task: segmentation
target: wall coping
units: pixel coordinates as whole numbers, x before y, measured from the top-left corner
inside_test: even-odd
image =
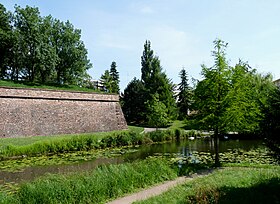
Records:
[[[98,101],[119,102],[119,95],[117,94],[106,94],[90,92],[75,91],[67,90],[55,90],[47,89],[33,88],[11,87],[0,86],[0,98],[11,98],[32,99],[53,100],[58,100],[91,101]]]

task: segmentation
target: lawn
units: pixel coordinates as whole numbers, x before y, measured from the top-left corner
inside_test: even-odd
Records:
[[[100,93],[100,91],[99,90],[82,87],[73,85],[66,85],[48,84],[50,85],[46,84],[45,85],[37,83],[17,82],[10,81],[4,80],[0,80],[0,86],[5,87],[25,88],[35,88],[40,89],[59,90],[73,91],[84,92],[93,92]],[[105,94],[107,93],[103,92],[101,92]]]
[[[207,176],[195,179],[182,185],[176,187],[169,191],[160,195],[144,201],[136,202],[138,204],[143,204],[166,203],[172,204],[179,203],[223,203],[227,204],[232,203],[244,204],[251,203],[280,203],[280,167],[271,165],[264,167],[261,164],[254,167],[227,167],[220,170],[217,170],[213,173]]]

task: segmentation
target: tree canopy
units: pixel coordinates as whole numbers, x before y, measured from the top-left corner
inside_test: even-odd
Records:
[[[211,130],[214,131],[214,138],[216,154],[215,161],[216,165],[219,164],[217,140],[221,135],[230,131],[234,131],[239,133],[257,133],[260,129],[260,125],[264,118],[263,109],[267,109],[269,96],[271,95],[274,86],[270,75],[260,75],[246,63],[241,61],[233,67],[229,66],[225,56],[226,56],[225,50],[228,44],[223,41],[218,39],[214,41],[214,47],[213,56],[215,60],[214,66],[210,67],[202,66],[202,75],[205,79],[199,81],[195,89],[195,108],[197,111],[197,118],[201,129]]]
[[[16,5],[14,13],[7,12],[3,5],[0,4],[0,15],[1,21],[0,26],[0,31],[1,45],[0,50],[1,58],[0,62],[1,74],[1,79],[7,79],[15,81],[19,81],[58,84],[82,85],[84,80],[89,78],[87,71],[92,66],[87,57],[87,51],[84,44],[81,39],[81,30],[75,28],[69,21],[63,22],[50,16],[42,17],[38,8],[27,6],[24,9]]]
[[[151,48],[151,41],[146,41],[144,45],[144,49],[141,58],[141,81],[134,79],[127,87],[124,91],[122,98],[123,102],[123,109],[128,120],[134,119],[136,121],[141,121],[144,123],[152,125],[148,121],[150,122],[151,114],[154,114],[151,108],[165,107],[165,111],[166,115],[165,120],[170,121],[176,117],[177,111],[176,107],[175,98],[173,91],[173,84],[162,69],[159,58],[158,56],[154,56],[154,52]],[[129,103],[130,100],[139,101],[139,103]],[[131,112],[141,110],[141,114],[133,113]],[[130,117],[125,113],[130,113],[135,117]],[[161,127],[164,123],[160,123]],[[155,103],[160,103],[156,106]],[[134,92],[137,90],[138,93]],[[134,96],[134,98],[131,97]]]

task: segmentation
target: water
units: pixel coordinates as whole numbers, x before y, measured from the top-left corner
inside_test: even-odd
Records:
[[[188,141],[168,143],[151,145],[137,147],[136,151],[112,158],[100,158],[90,161],[85,162],[81,162],[77,164],[65,165],[39,166],[25,168],[22,172],[8,172],[0,171],[0,184],[13,182],[18,183],[25,181],[30,181],[34,179],[49,173],[56,174],[64,174],[74,172],[88,171],[93,169],[100,165],[105,164],[117,164],[121,163],[134,161],[138,159],[144,159],[149,156],[152,156],[162,154],[180,154],[185,156],[189,156],[195,151],[210,152],[214,152],[214,143],[210,140],[196,140],[192,141]],[[262,141],[258,140],[230,140],[226,141],[219,141],[219,148],[220,152],[225,152],[229,150],[239,148],[245,150],[255,149],[262,146]]]

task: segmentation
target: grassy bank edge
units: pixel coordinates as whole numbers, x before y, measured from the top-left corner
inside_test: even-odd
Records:
[[[231,167],[226,167],[207,176],[201,178],[197,178],[191,181],[176,187],[158,196],[153,197],[149,199],[133,203],[138,204],[168,203],[234,203],[279,203],[280,199],[279,191],[280,189],[280,166],[268,165],[259,165],[255,164],[251,167],[241,166],[243,167],[231,165]]]
[[[58,136],[40,137],[23,138],[19,139],[15,138],[9,139],[0,139],[0,156],[2,160],[17,156],[33,156],[53,154],[70,152],[77,151],[86,151],[94,149],[99,149],[119,147],[134,145],[150,144],[155,143],[175,140],[186,139],[188,138],[188,134],[183,131],[177,129],[175,130],[164,130],[146,133],[147,134],[141,134],[143,128],[131,127],[130,126],[129,130],[109,132],[105,133],[96,133],[90,134]]]
[[[148,159],[131,163],[122,164],[116,165],[102,166],[90,172],[82,173],[78,173],[67,175],[51,175],[45,176],[33,182],[20,185],[16,193],[10,194],[0,191],[0,203],[6,204],[7,203],[58,203],[77,203],[78,201],[81,203],[103,203],[106,201],[114,199],[129,193],[132,193],[141,189],[163,182],[163,181],[175,179],[178,175],[178,169],[167,160],[160,158],[148,158]]]

